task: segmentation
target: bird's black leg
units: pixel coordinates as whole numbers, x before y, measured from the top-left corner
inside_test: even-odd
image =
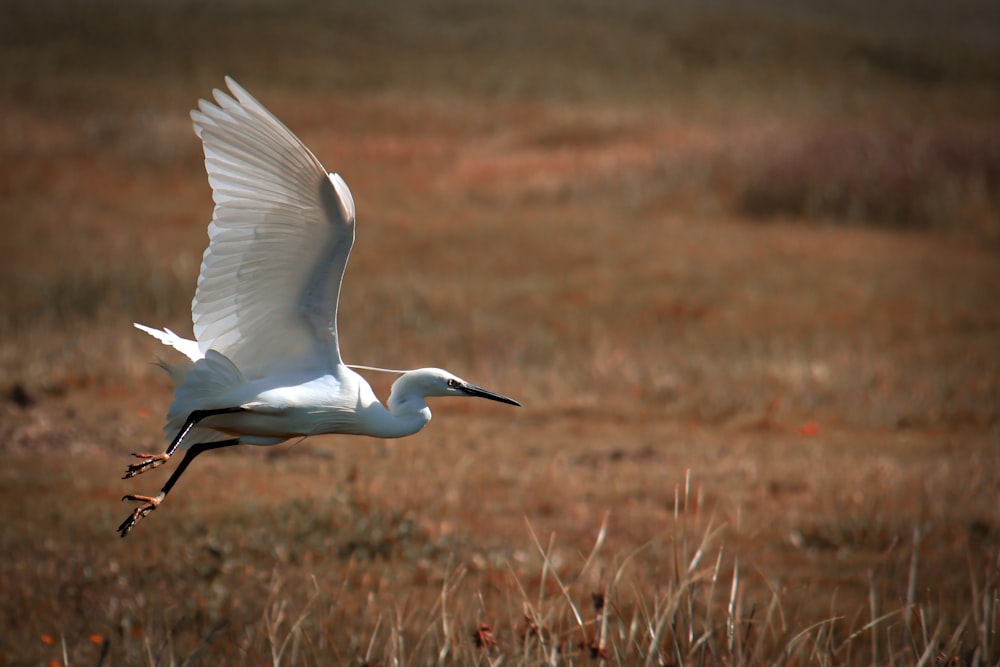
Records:
[[[143,460],[139,463],[130,464],[122,479],[127,479],[145,472],[167,462],[185,437],[196,424],[205,418],[217,415],[245,411],[243,407],[231,407],[227,408],[208,410],[196,410],[191,413],[183,426],[165,451],[158,454],[141,453],[133,452],[132,456]]]
[[[139,521],[153,511],[162,503],[166,496],[196,456],[204,452],[241,444],[238,438],[221,441],[196,444],[189,448],[181,462],[156,496],[134,495],[126,495],[121,499],[146,503],[136,508],[117,529],[122,538],[126,537]]]

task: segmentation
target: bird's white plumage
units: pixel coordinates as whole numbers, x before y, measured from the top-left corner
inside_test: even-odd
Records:
[[[177,385],[164,430],[169,440],[176,438],[195,411],[226,411],[198,421],[176,445],[181,448],[235,437],[245,444],[275,444],[292,437],[328,433],[364,434],[379,437],[401,437],[418,431],[431,419],[425,396],[476,395],[517,405],[516,401],[472,385],[439,368],[400,372],[386,406],[380,403],[368,383],[342,361],[337,332],[337,311],[341,283],[355,236],[355,205],[348,186],[338,174],[329,173],[296,136],[231,78],[226,79],[231,95],[216,89],[214,103],[203,100],[192,114],[196,133],[202,141],[215,207],[192,308],[195,341],[136,323],[137,327],[184,354],[192,363],[165,366]]]
[[[126,479],[166,463],[177,450],[187,450],[183,460],[156,496],[128,495],[123,499],[142,502],[117,529],[124,538],[144,516],[155,510],[195,456],[212,449],[244,444],[273,445],[294,437],[338,433],[394,438],[416,433],[432,418],[427,396],[477,396],[514,405],[517,401],[471,384],[442,369],[426,368],[403,372],[394,383],[386,406],[379,402],[367,381],[342,361],[337,332],[337,311],[341,283],[354,239],[355,205],[346,183],[336,174],[328,174],[313,154],[288,129],[233,80],[226,77],[232,95],[216,90],[214,103],[203,101],[191,116],[203,146],[215,207],[192,308],[195,341],[139,324],[135,326],[186,355],[188,364],[163,365],[177,386],[164,429],[171,444],[160,454],[134,454],[141,461],[126,468]]]
[[[215,206],[209,230],[210,243],[205,252],[192,309],[195,338],[203,356],[210,348],[228,357],[248,379],[264,377],[279,369],[330,369],[341,362],[336,322],[340,285],[354,239],[355,211],[353,199],[345,182],[336,174],[328,174],[316,157],[284,125],[232,79],[226,79],[233,96],[215,90],[215,104],[203,101],[192,115],[197,135],[201,138]]]
[[[160,330],[137,323],[133,325],[166,345],[173,347],[182,353],[194,363],[205,356],[201,350],[197,341],[186,339],[180,336],[168,328]]]

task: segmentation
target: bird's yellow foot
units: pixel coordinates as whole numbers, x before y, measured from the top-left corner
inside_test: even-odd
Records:
[[[120,537],[125,538],[139,521],[157,508],[162,500],[162,497],[158,496],[154,497],[141,495],[127,495],[122,498],[123,501],[134,501],[145,503],[134,509],[132,513],[122,523],[116,530],[120,533]]]
[[[154,468],[168,461],[171,455],[164,452],[157,454],[136,453],[133,451],[132,456],[143,460],[139,463],[131,464],[127,469],[122,479],[129,479]]]

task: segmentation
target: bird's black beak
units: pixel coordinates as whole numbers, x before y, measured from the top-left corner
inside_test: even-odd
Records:
[[[520,407],[521,405],[518,401],[475,385],[468,383],[464,383],[459,386],[460,390],[470,396],[480,397],[507,404]]]

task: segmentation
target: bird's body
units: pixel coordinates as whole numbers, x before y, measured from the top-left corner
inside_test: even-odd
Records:
[[[185,458],[158,496],[129,496],[125,499],[144,501],[118,529],[124,538],[140,518],[155,510],[192,459],[205,450],[241,444],[274,445],[296,437],[334,433],[390,438],[409,436],[424,427],[431,418],[426,396],[478,396],[514,405],[518,402],[466,382],[446,371],[432,367],[400,373],[384,406],[366,380],[342,361],[337,330],[337,311],[341,284],[355,233],[355,203],[342,177],[326,171],[312,153],[289,130],[248,93],[227,77],[232,96],[215,90],[215,104],[203,100],[192,116],[197,134],[202,140],[215,207],[192,308],[195,339],[186,339],[170,331],[135,325],[188,357],[182,364],[163,364],[177,386],[164,429],[170,444],[162,454],[136,454],[142,461],[129,467],[126,479],[165,463],[175,451],[187,451]]]
[[[387,407],[380,402],[368,382],[356,372],[342,364],[324,372],[295,372],[252,379],[243,378],[238,369],[222,356],[210,351],[209,355],[192,366],[183,384],[178,387],[177,396],[168,413],[166,430],[170,439],[179,432],[189,414],[195,410],[210,410],[239,406],[245,411],[238,414],[221,414],[201,421],[187,438],[189,442],[203,442],[235,436],[240,437],[242,444],[273,445],[295,437],[334,433],[390,438],[403,437],[418,432],[431,418],[430,412],[422,396],[407,387],[418,377],[439,369],[422,369],[403,375],[394,385]],[[205,388],[217,388],[216,393],[203,393]]]

